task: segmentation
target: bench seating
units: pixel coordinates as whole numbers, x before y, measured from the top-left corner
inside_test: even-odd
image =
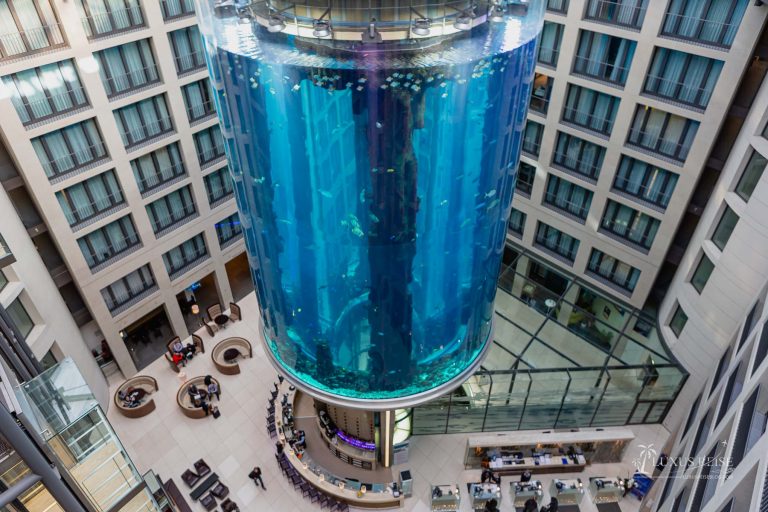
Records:
[[[252,358],[252,348],[250,342],[244,338],[236,337],[225,339],[218,343],[211,352],[211,356],[214,364],[218,371],[226,375],[233,375],[241,373],[237,358],[231,361],[224,360],[224,353],[229,349],[237,349],[242,357]]]
[[[156,406],[153,399],[150,395],[159,389],[156,379],[150,376],[139,375],[129,379],[119,386],[114,395],[114,402],[118,411],[123,415],[129,418],[139,418],[147,415],[155,410]],[[123,405],[123,401],[119,396],[120,393],[126,391],[131,388],[139,388],[144,390],[146,394],[141,403],[136,407],[130,408]]]
[[[198,376],[183,383],[177,392],[177,404],[184,415],[190,418],[197,419],[205,417],[205,411],[199,407],[195,407],[187,390],[190,385],[193,384],[202,389],[206,389],[204,382],[204,376]],[[213,378],[211,379],[217,384],[220,394],[222,391],[221,385],[217,379]],[[210,404],[210,400],[206,401]]]

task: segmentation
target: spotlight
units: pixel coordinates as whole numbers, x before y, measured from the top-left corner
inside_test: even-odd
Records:
[[[431,20],[427,18],[417,18],[414,22],[412,29],[413,33],[418,36],[428,36],[431,31]]]
[[[466,31],[472,29],[472,17],[464,12],[458,15],[454,23],[454,27],[458,30]]]
[[[331,27],[329,21],[319,20],[315,20],[313,24],[313,36],[315,37],[322,38],[331,36]]]
[[[272,15],[269,19],[267,30],[271,33],[275,33],[282,32],[286,28],[283,17],[279,15]]]

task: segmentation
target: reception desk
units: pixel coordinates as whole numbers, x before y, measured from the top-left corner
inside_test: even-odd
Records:
[[[302,454],[297,454],[287,443],[292,434],[285,431],[286,428],[279,419],[276,424],[279,441],[284,444],[284,453],[287,460],[307,482],[321,492],[338,500],[355,507],[376,509],[397,508],[403,505],[404,498],[402,494],[396,498],[393,494],[393,483],[386,484],[363,484],[357,481],[340,478],[314,463],[306,451]],[[288,392],[288,403],[293,403],[296,391],[290,390],[287,382],[283,382],[279,390],[278,397]],[[275,418],[283,418],[283,408],[279,400],[275,400]],[[365,492],[360,488],[365,485]]]
[[[338,435],[333,438],[329,438],[319,419],[317,419],[316,425],[320,434],[328,449],[339,459],[351,465],[362,469],[371,470],[376,468],[376,454],[374,450],[367,450],[355,447],[338,438]]]

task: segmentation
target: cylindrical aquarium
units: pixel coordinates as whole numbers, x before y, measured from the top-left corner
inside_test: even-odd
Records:
[[[372,409],[411,405],[449,391],[472,373],[490,343],[496,289],[536,57],[536,42],[543,20],[544,0],[413,3],[395,1],[329,0],[198,0],[198,13],[250,263],[262,317],[267,353],[288,380],[325,401]]]

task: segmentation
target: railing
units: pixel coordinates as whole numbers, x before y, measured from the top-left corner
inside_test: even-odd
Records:
[[[110,298],[104,297],[105,302],[113,317],[121,313],[158,290],[158,285],[153,281],[153,282],[140,291],[123,294],[113,300]]]
[[[526,153],[534,156],[538,156],[540,151],[540,143],[534,140],[531,140],[524,137],[522,145],[522,151]]]
[[[567,13],[568,8],[569,0],[548,0],[547,2],[546,9],[547,11],[559,13]]]
[[[540,47],[539,52],[537,59],[539,63],[555,67],[557,63],[559,55],[559,49]]]
[[[665,193],[658,191],[652,191],[650,187],[643,185],[632,185],[632,188],[636,188],[636,191],[629,190],[630,180],[617,175],[614,184],[614,189],[647,202],[664,208],[668,205],[671,198],[672,193]]]
[[[543,114],[547,113],[550,100],[546,98],[539,97],[532,93],[530,100],[530,109]]]
[[[13,32],[0,35],[0,60],[10,59],[21,56],[25,54],[38,52],[57,47],[65,46],[66,42],[60,27],[60,23],[55,23],[17,32]]]
[[[738,30],[738,25],[677,14],[667,13],[664,22],[661,33],[664,36],[668,36],[727,48],[731,45]]]
[[[621,0],[590,0],[585,15],[585,19],[597,21],[639,30],[642,26],[646,9],[645,5],[638,6],[634,5],[624,5],[625,2]]]
[[[706,108],[712,95],[712,90],[688,85],[682,82],[675,81],[652,75],[648,75],[643,91],[644,93],[655,96],[672,100],[676,103],[680,103],[700,108]],[[665,94],[661,89],[669,91]]]
[[[627,144],[651,151],[679,161],[684,161],[687,157],[690,147],[683,144],[663,139],[661,133],[651,133],[636,129],[630,129]]]
[[[94,270],[98,268],[104,268],[104,263],[111,261],[117,256],[126,253],[135,247],[142,244],[137,232],[115,241],[111,240],[110,239],[109,252],[98,254],[92,251],[91,250],[86,258],[90,269]]]
[[[628,224],[613,220],[603,219],[600,226],[602,230],[604,230],[614,235],[635,245],[641,246],[645,249],[650,249],[655,235],[649,236],[644,234],[639,237],[631,237],[634,230],[630,228]],[[635,221],[639,217],[635,217],[631,220]],[[653,221],[652,221],[647,225],[651,225]]]
[[[219,158],[223,157],[225,153],[223,144],[218,144],[208,149],[198,152],[198,159],[201,166],[211,162]]]
[[[595,165],[589,162],[586,162],[559,152],[555,152],[553,156],[553,165],[563,168],[594,180],[598,178],[601,166]]]
[[[126,73],[108,78],[104,80],[104,84],[108,97],[116,96],[135,89],[139,89],[151,84],[159,82],[160,78],[158,71],[157,66],[153,64],[144,68],[130,71]]]
[[[187,259],[185,254],[184,260],[180,266],[177,266],[169,264],[166,265],[169,276],[172,280],[184,273],[188,270],[209,258],[208,250],[202,249],[202,250],[193,255],[192,259]]]
[[[618,273],[613,271],[607,272],[602,271],[599,267],[589,264],[587,269],[587,273],[590,274],[623,293],[630,295],[633,293],[637,279],[633,279],[636,269],[632,268],[626,276],[625,278],[619,279],[618,277]]]
[[[579,110],[565,107],[563,114],[563,120],[606,135],[611,131],[613,124],[613,119],[608,119],[604,117],[599,117],[579,111]]]
[[[577,55],[574,59],[573,73],[588,76],[602,81],[620,85],[625,85],[627,76],[630,68],[615,65],[607,62],[585,58]]]
[[[225,199],[226,199],[232,196],[234,192],[233,188],[230,186],[221,185],[213,189],[209,192],[208,197],[209,203],[212,208],[216,206]]]
[[[73,87],[69,90],[51,94],[47,98],[33,101],[29,101],[24,97],[21,98],[21,104],[17,106],[17,110],[23,107],[22,121],[24,125],[33,124],[89,106],[88,98],[83,87]],[[36,112],[44,111],[47,107],[51,112],[44,115],[37,115]],[[67,104],[72,105],[62,109],[58,109],[57,105],[65,105]],[[78,103],[76,101],[77,97],[82,98],[82,102]]]
[[[163,15],[163,19],[167,21],[193,15],[195,14],[195,8],[193,0],[161,0],[161,8]]]
[[[137,184],[142,195],[155,190],[161,187],[165,184],[173,181],[177,178],[186,174],[184,163],[180,162],[159,170],[155,170],[155,174],[141,179],[137,179]],[[168,173],[170,170],[170,176]]]
[[[47,162],[41,162],[45,172],[49,180],[64,175],[68,174],[100,160],[108,158],[106,149],[103,143],[100,142],[69,154],[61,156]]]
[[[586,219],[589,211],[589,206],[585,207],[582,203],[576,203],[572,201],[558,197],[557,194],[547,193],[544,198],[544,203],[548,204],[571,215],[573,215],[581,219]]]
[[[535,239],[534,244],[552,252],[571,262],[575,260],[577,250],[574,250],[572,242],[568,243],[567,244],[561,241],[557,243],[552,243],[544,236],[537,234]]]
[[[530,182],[524,181],[520,179],[519,174],[516,183],[516,192],[519,192],[525,195],[530,197],[532,192],[533,184],[533,180]]]
[[[110,36],[135,29],[139,27],[143,27],[145,23],[141,6],[137,3],[136,5],[120,9],[110,9],[105,12],[83,17],[81,21],[87,36],[91,40]]]
[[[236,230],[233,229],[228,231],[228,236],[222,236],[221,232],[217,230],[217,236],[221,250],[243,237],[242,229]]]
[[[173,125],[169,116],[163,118],[151,121],[143,125],[124,130],[122,134],[124,144],[129,148],[137,145],[154,138],[160,136],[173,130]]]
[[[194,52],[188,54],[175,57],[176,66],[178,74],[183,74],[195,70],[204,68],[206,65],[203,52]]]
[[[79,202],[72,207],[71,214],[74,220],[70,224],[71,227],[75,227],[104,213],[109,211],[114,208],[125,204],[125,200],[121,193],[110,193],[102,199],[86,203]]]
[[[208,100],[202,103],[193,105],[187,109],[187,112],[190,123],[191,122],[199,120],[215,115],[215,110],[213,101]]]
[[[194,204],[186,204],[183,208],[171,212],[167,215],[157,218],[151,218],[154,233],[156,234],[196,214],[196,210]]]

